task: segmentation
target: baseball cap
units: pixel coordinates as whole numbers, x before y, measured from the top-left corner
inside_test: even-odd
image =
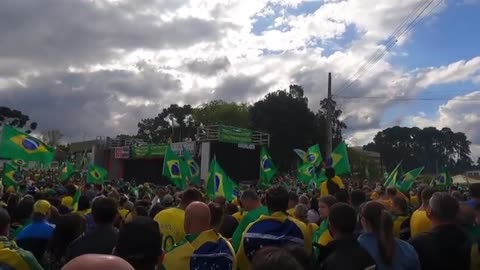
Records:
[[[34,203],[33,208],[33,212],[36,213],[41,213],[39,214],[47,215],[47,214],[51,207],[51,205],[48,201],[44,200],[38,200],[38,201]]]

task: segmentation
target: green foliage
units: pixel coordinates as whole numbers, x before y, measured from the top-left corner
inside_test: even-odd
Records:
[[[433,127],[429,127],[422,129],[415,127],[411,128],[395,126],[384,130],[377,133],[374,139],[374,142],[364,146],[364,149],[379,152],[382,156],[385,166],[390,169],[394,167],[400,160],[403,160],[403,168],[412,168],[425,166],[425,173],[435,173],[437,168],[446,167],[454,173],[460,173],[471,168],[473,163],[470,157],[470,142],[464,133],[460,132],[455,133],[447,127],[440,130]]]
[[[239,104],[233,102],[229,103],[221,100],[215,100],[208,103],[206,103],[197,108],[193,109],[193,118],[196,123],[202,124],[206,126],[211,125],[228,125],[243,128],[250,128],[250,122],[249,107],[245,103]]]
[[[31,131],[36,129],[37,125],[37,123],[35,122],[31,122],[28,126],[28,128],[25,128],[27,124],[28,124],[30,119],[29,116],[24,114],[20,111],[6,107],[0,107],[0,126],[4,125],[3,124],[25,130],[26,133],[30,133]]]

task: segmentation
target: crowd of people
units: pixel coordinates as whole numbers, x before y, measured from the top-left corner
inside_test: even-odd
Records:
[[[120,181],[106,185],[85,185],[76,179],[59,185],[53,173],[39,181],[27,181],[16,189],[1,190],[0,227],[0,270],[60,270],[97,269],[174,270],[203,269],[262,270],[267,269],[284,270],[342,269],[417,270],[463,270],[480,269],[480,184],[471,184],[466,193],[453,186],[441,192],[427,185],[418,185],[407,195],[395,189],[366,181],[341,181],[332,170],[327,170],[327,182],[315,189],[282,180],[267,189],[246,188],[230,203],[220,196],[210,201],[202,187],[189,186],[185,191],[169,186],[157,186],[149,183],[138,185]]]

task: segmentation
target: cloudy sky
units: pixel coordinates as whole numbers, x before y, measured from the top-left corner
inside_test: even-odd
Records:
[[[474,156],[480,155],[480,39],[478,35],[480,0],[433,0],[411,31],[405,31],[412,14],[430,0],[212,0],[21,0],[0,0],[0,105],[19,109],[38,121],[40,130],[60,129],[70,141],[122,133],[135,133],[138,121],[142,118],[155,116],[160,109],[172,103],[197,105],[213,99],[254,102],[270,91],[287,87],[292,83],[304,85],[311,109],[316,110],[321,99],[325,97],[327,73],[333,72],[333,93],[342,109],[348,126],[347,136],[350,143],[360,145],[366,143],[381,129],[395,125],[450,127],[455,131],[465,132],[473,143]],[[397,43],[374,65],[361,69],[375,53],[383,52],[392,39]]]

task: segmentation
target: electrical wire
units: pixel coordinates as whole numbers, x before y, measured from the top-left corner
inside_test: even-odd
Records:
[[[393,100],[414,101],[480,101],[480,98],[449,98],[445,97],[429,98],[419,98],[397,97],[391,97],[369,96],[341,96],[335,95],[335,98],[346,100],[344,99],[356,99],[377,100]]]

